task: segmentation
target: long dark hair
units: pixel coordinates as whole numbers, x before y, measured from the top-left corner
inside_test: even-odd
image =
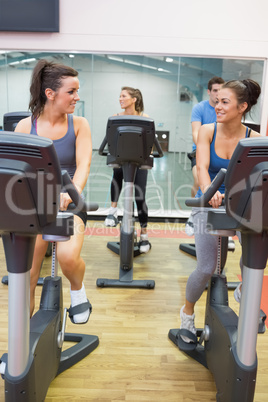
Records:
[[[78,76],[78,72],[72,68],[58,63],[50,62],[44,59],[40,59],[37,63],[33,71],[31,80],[30,91],[30,97],[29,108],[32,113],[32,118],[33,120],[39,117],[43,110],[47,99],[44,91],[48,88],[52,89],[53,91],[57,91],[62,85],[62,78],[70,76],[70,77],[74,77]]]
[[[122,92],[123,90],[127,91],[132,98],[136,98],[135,106],[135,110],[137,111],[139,115],[144,111],[144,107],[143,98],[140,90],[138,89],[136,89],[131,87],[125,86],[121,88]]]

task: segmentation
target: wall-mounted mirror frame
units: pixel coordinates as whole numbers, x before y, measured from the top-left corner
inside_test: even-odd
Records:
[[[0,51],[0,86],[2,90],[2,101],[0,105],[0,123],[7,112],[28,110],[30,76],[37,59],[44,58],[69,65],[78,70],[80,83],[80,100],[75,113],[86,117],[91,125],[94,152],[90,176],[86,190],[88,198],[99,203],[101,213],[105,214],[110,204],[110,182],[113,171],[107,167],[105,158],[99,156],[97,151],[105,134],[107,120],[110,115],[120,112],[119,97],[121,87],[125,85],[139,88],[143,95],[146,113],[155,120],[156,131],[164,150],[164,157],[155,161],[154,168],[149,172],[146,198],[149,206],[149,216],[155,218],[167,217],[184,218],[190,214],[184,204],[185,198],[189,197],[192,183],[191,163],[187,156],[192,148],[191,122],[191,108],[197,103],[207,98],[207,83],[212,76],[220,76],[226,80],[252,78],[264,86],[265,66],[265,59],[259,59],[191,57],[148,55],[70,53],[66,52],[26,52],[18,51]],[[261,101],[246,120],[261,124]]]

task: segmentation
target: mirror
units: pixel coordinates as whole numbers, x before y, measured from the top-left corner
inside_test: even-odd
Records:
[[[140,89],[143,95],[145,111],[155,122],[156,131],[165,156],[154,161],[154,168],[149,171],[146,198],[149,209],[149,217],[159,218],[168,217],[178,219],[188,217],[189,211],[183,202],[190,197],[192,182],[191,163],[186,154],[192,150],[191,119],[191,112],[194,105],[202,100],[207,99],[207,84],[210,78],[217,75],[226,80],[252,78],[262,86],[264,60],[240,59],[232,59],[139,55],[93,54],[5,51],[0,53],[0,83],[2,95],[0,106],[0,126],[6,112],[28,111],[30,77],[37,59],[44,58],[69,65],[78,70],[80,83],[80,101],[77,105],[75,114],[87,117],[91,128],[93,144],[93,155],[90,175],[86,189],[86,197],[93,202],[98,202],[100,206],[99,214],[105,215],[110,205],[110,185],[112,170],[106,164],[106,158],[98,156],[98,149],[105,135],[107,121],[109,116],[120,112],[119,95],[122,86],[131,86]],[[246,120],[260,124],[261,106],[260,101]],[[119,200],[119,209],[123,205]]]

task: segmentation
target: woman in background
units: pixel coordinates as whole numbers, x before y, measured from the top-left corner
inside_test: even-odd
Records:
[[[137,208],[139,221],[141,229],[141,233],[139,245],[139,249],[141,253],[147,253],[151,248],[148,238],[147,228],[148,218],[148,209],[145,198],[147,181],[148,171],[146,170],[137,169],[134,183],[135,187],[135,200]],[[143,113],[144,107],[142,94],[141,94],[140,90],[124,86],[121,90],[119,101],[121,107],[124,111],[117,114],[118,116],[123,115],[134,115],[147,117],[149,116]],[[105,220],[105,225],[112,227],[118,225],[118,215],[117,206],[123,183],[123,172],[122,168],[113,168],[113,176],[111,184],[111,206],[108,212],[108,214]]]

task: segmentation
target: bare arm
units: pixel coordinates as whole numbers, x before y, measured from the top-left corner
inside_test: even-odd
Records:
[[[199,121],[194,121],[191,123],[192,129],[192,136],[194,144],[197,145],[198,137],[198,133],[201,126],[201,122]]]
[[[197,169],[198,179],[201,191],[204,193],[210,185],[211,181],[208,170],[210,163],[210,145],[212,141],[214,129],[214,124],[205,124],[200,128],[198,136],[197,149],[196,162],[197,160]],[[213,208],[217,208],[221,205],[223,196],[218,190],[209,202]]]
[[[19,133],[30,134],[31,128],[31,116],[28,117],[23,119],[19,121],[14,131]]]
[[[213,128],[209,127],[209,125],[203,125],[200,129],[198,138],[197,147],[197,151],[196,160],[198,179],[201,191],[204,193],[211,183],[210,177],[208,172],[210,161],[210,144],[212,139],[213,133]]]
[[[91,131],[88,122],[85,118],[81,117],[74,117],[74,125],[76,133],[76,170],[73,179],[74,184],[75,184],[79,191],[81,193],[85,186],[89,175],[92,156],[92,148]]]

